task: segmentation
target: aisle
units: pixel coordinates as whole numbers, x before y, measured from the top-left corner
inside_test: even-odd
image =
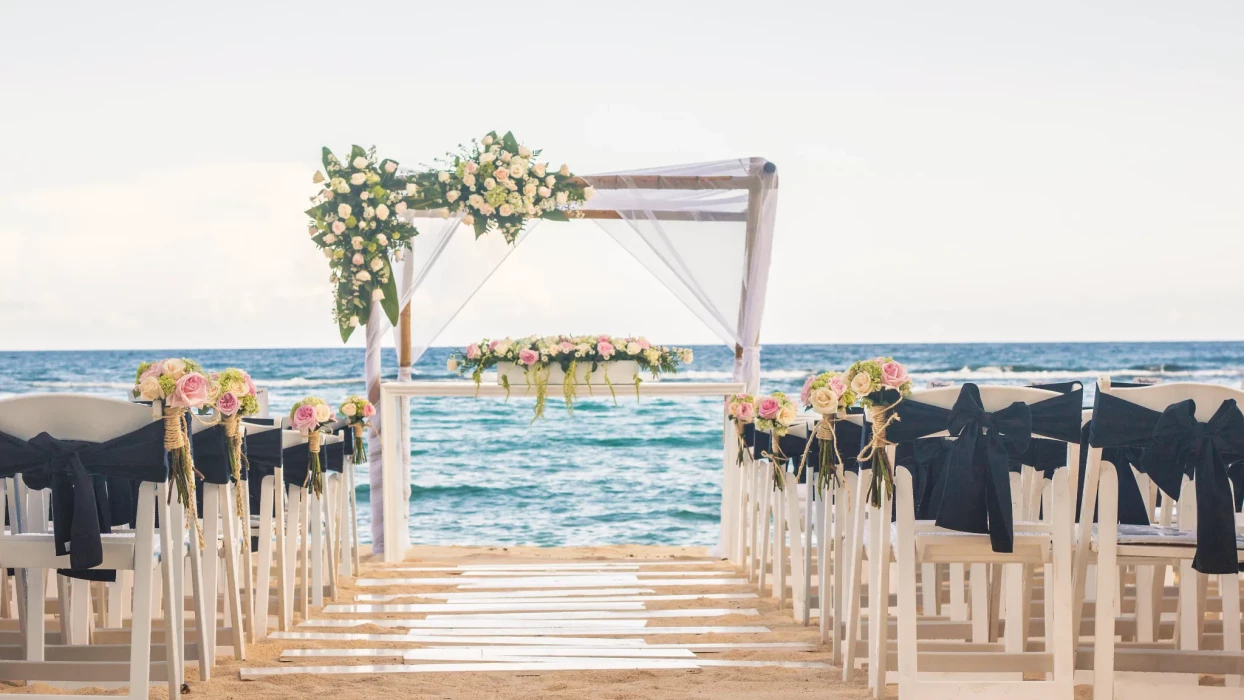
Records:
[[[826,677],[829,669],[812,628],[794,627],[787,611],[777,611],[725,562],[702,559],[660,559],[540,560],[508,558],[472,558],[469,563],[370,564],[340,599],[289,632],[273,632],[272,639],[283,645],[279,665],[241,668],[242,680],[274,680],[273,676],[471,673],[633,670],[684,672],[723,667],[771,667]],[[775,623],[786,628],[778,635],[772,627]],[[801,640],[790,641],[792,626]]]

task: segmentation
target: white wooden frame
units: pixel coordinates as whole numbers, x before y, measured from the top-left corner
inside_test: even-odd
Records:
[[[504,387],[486,382],[477,387],[473,382],[416,381],[412,382],[382,382],[380,395],[382,423],[381,428],[383,467],[383,491],[385,548],[382,561],[389,563],[402,562],[410,545],[408,532],[410,473],[403,474],[402,447],[399,443],[401,423],[395,400],[401,398],[425,397],[502,398],[508,396]],[[746,387],[740,383],[707,383],[672,381],[645,381],[639,385],[639,396],[717,396],[724,397],[743,392]],[[722,409],[724,466],[723,479],[731,482],[733,477],[728,472],[735,464],[733,427],[725,416],[724,405]],[[513,387],[510,393],[517,396],[534,395],[534,388]],[[409,453],[409,444],[403,450]]]

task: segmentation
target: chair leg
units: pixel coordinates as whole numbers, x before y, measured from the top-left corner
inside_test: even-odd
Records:
[[[1108,525],[1099,528],[1097,564],[1096,568],[1097,586],[1094,639],[1094,699],[1099,700],[1114,700],[1114,687],[1115,617],[1113,613],[1117,591],[1116,578],[1118,574],[1117,559],[1117,535],[1115,529]],[[1117,476],[1114,469],[1103,469],[1099,478],[1098,523],[1111,524],[1117,522]]]
[[[154,558],[155,525],[154,520],[156,489],[153,484],[145,483],[140,485],[135,534],[135,556],[133,576],[133,596],[140,603],[134,607],[134,614],[131,621],[129,687],[129,697],[133,700],[148,700],[151,670],[152,607],[150,601],[153,596]],[[175,656],[166,660],[169,677],[176,677]],[[162,573],[167,568],[162,561],[158,565]],[[122,583],[118,579],[117,588]]]
[[[219,557],[215,546],[220,537],[219,524],[216,515],[219,511],[219,485],[203,483],[202,487],[203,493],[203,510],[202,525],[204,542],[209,548],[209,556],[202,562],[203,578],[202,585],[205,599],[207,603],[206,617],[195,620],[207,647],[207,658],[215,660],[218,633],[217,604],[219,596]],[[196,543],[192,541],[191,548],[197,547]]]
[[[284,580],[281,587],[285,589],[285,596],[282,606],[285,629],[292,629],[295,596],[294,589],[296,574],[298,523],[299,508],[298,499],[298,487],[288,486],[286,490],[285,551],[284,572]]]
[[[274,542],[280,535],[274,532],[274,488],[271,477],[266,477],[261,485],[257,564],[255,587],[255,634],[258,639],[266,639],[271,599],[270,588],[271,568],[273,564],[273,552]],[[278,618],[283,613],[278,612]]]
[[[844,588],[844,607],[846,611],[842,669],[842,677],[844,681],[849,681],[853,672],[856,655],[856,643],[860,635],[861,599],[861,580],[863,576],[864,554],[864,535],[866,507],[867,484],[868,480],[861,474],[848,474],[855,482],[854,512],[851,521],[850,543],[847,554],[850,558],[850,565],[846,575],[846,584]]]
[[[301,605],[300,610],[303,621],[309,619],[310,613],[310,578],[309,573],[310,556],[309,501],[310,491],[306,489],[300,489],[299,497],[298,520],[297,534],[300,539],[301,545],[300,549],[301,563],[299,568],[300,574]]]
[[[897,506],[898,546],[895,554],[898,570],[898,654],[899,695],[909,688],[914,690],[917,679],[917,655],[916,564],[914,509],[914,496],[912,491],[911,474],[905,469],[896,469],[895,480],[898,501]],[[926,582],[926,596],[928,591]],[[884,685],[884,676],[881,681]]]
[[[250,499],[248,479],[237,482],[236,487],[242,490],[242,501],[245,510],[238,518],[238,523],[240,530],[240,560],[242,564],[242,602],[244,610],[246,642],[250,645],[256,641],[255,601],[255,585],[254,570],[251,546],[249,507]],[[266,618],[266,608],[264,612]]]
[[[318,607],[323,607],[324,573],[323,569],[324,549],[322,499],[309,489],[306,495],[308,503],[308,515],[306,519],[307,528],[304,532],[304,571],[308,562],[311,570],[310,602],[304,604],[304,619],[309,615],[308,610],[309,604]],[[309,545],[305,543],[309,539]]]
[[[1222,600],[1222,610],[1224,651],[1234,652],[1238,655],[1241,651],[1241,636],[1240,575],[1227,574],[1220,576],[1219,589]],[[1225,683],[1226,687],[1241,687],[1244,676],[1240,675],[1226,676]]]
[[[168,501],[168,483],[159,485],[158,509],[161,526],[159,530],[161,554],[160,566],[164,605],[164,630],[167,672],[168,693],[170,700],[179,699],[184,675],[184,667],[182,663],[182,655],[184,647],[179,648],[176,609],[184,607],[176,596],[175,569],[182,567],[182,542],[174,544],[173,529],[174,521],[173,510]],[[140,606],[135,604],[135,615]]]
[[[215,660],[215,649],[213,645],[210,656],[206,641],[207,630],[216,628],[216,599],[210,599],[210,613],[207,607],[208,601],[203,590],[203,550],[200,546],[192,526],[190,534],[189,554],[192,603],[196,623],[195,627],[198,646],[199,680],[204,682],[210,680]],[[184,597],[179,595],[176,601],[176,606],[182,613],[179,628],[179,642],[184,655],[186,632],[185,634]],[[210,543],[212,558],[218,557],[215,541]]]
[[[231,485],[225,485],[223,489],[224,496],[219,507],[220,518],[223,525],[223,543],[227,589],[226,603],[232,619],[233,645],[233,658],[244,661],[246,654],[246,642],[240,589],[237,572],[238,537],[234,527],[236,520],[236,504],[230,493]]]

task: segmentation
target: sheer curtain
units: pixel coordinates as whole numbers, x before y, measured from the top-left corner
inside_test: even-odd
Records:
[[[736,350],[733,378],[755,394],[759,380],[759,337],[764,307],[777,200],[777,177],[772,164],[761,158],[727,160],[594,175],[583,178],[596,187],[598,195],[580,207],[706,324],[725,343]],[[412,363],[417,360],[539,222],[532,221],[513,247],[496,234],[475,239],[472,227],[460,225],[460,218],[445,220],[413,218],[421,232],[398,274],[401,307],[411,302]],[[379,410],[380,340],[390,326],[381,313],[368,324],[367,382],[369,394]],[[729,508],[734,488],[733,470],[727,470],[723,481],[722,546],[729,546],[735,515]],[[382,486],[379,439],[373,435],[369,442],[372,492],[378,494]],[[381,499],[372,497],[372,530],[376,551],[383,551]]]

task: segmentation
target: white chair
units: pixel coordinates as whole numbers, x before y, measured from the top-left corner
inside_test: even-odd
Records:
[[[266,637],[273,604],[271,588],[273,566],[276,571],[276,612],[278,631],[291,630],[292,618],[292,582],[288,578],[288,557],[285,534],[286,515],[283,456],[284,448],[298,444],[299,436],[281,430],[280,425],[263,425],[244,419],[250,468],[247,489],[253,493],[251,503],[258,501],[257,512],[252,512],[249,527],[250,536],[257,540],[257,546],[253,603],[255,637],[260,640]]]
[[[1198,548],[1197,518],[1198,502],[1196,481],[1184,474],[1176,503],[1177,528],[1118,526],[1118,479],[1114,469],[1101,469],[1101,447],[1092,447],[1089,452],[1077,555],[1076,588],[1082,587],[1088,563],[1095,562],[1097,578],[1092,663],[1095,698],[1168,698],[1173,691],[1201,697],[1239,697],[1240,676],[1244,674],[1244,656],[1241,652],[1240,573],[1217,575],[1222,604],[1222,651],[1202,649],[1202,641],[1207,624],[1204,602],[1208,578],[1191,568]],[[1179,600],[1175,631],[1177,648],[1163,648],[1156,644],[1120,645],[1116,640],[1116,615],[1120,567],[1128,564],[1142,566],[1174,560],[1179,564]],[[1133,388],[1113,388],[1108,377],[1099,380],[1099,403],[1095,408],[1094,421],[1101,420],[1110,409],[1106,405],[1112,398],[1159,414],[1185,400],[1195,401],[1194,421],[1203,425],[1193,430],[1201,430],[1221,410],[1224,416],[1240,408],[1224,405],[1226,401],[1244,402],[1244,391],[1214,385],[1172,384]],[[1227,688],[1199,686],[1197,680],[1200,673],[1226,675]],[[1243,562],[1244,538],[1236,537],[1235,560]],[[1169,680],[1182,674],[1186,681],[1172,686]],[[1091,529],[1094,505],[1098,514],[1097,528]],[[1216,445],[1212,453],[1221,457],[1222,445]],[[1095,444],[1105,444],[1106,438],[1095,435]],[[1184,465],[1176,462],[1169,467],[1181,470]]]
[[[70,567],[70,556],[56,556],[54,535],[46,531],[46,493],[23,487],[24,478],[16,478],[9,502],[14,516],[13,531],[0,538],[0,561],[19,570],[18,595],[23,598],[22,621],[25,629],[24,660],[0,662],[0,678],[15,680],[40,680],[75,684],[128,683],[128,698],[146,700],[151,679],[166,680],[170,698],[180,697],[183,649],[178,647],[177,615],[168,614],[178,605],[167,605],[163,658],[153,657],[151,646],[155,570],[160,571],[165,601],[176,602],[173,571],[182,557],[159,555],[177,551],[168,527],[156,531],[155,522],[157,508],[162,523],[172,523],[174,518],[168,503],[168,485],[162,476],[139,486],[136,526],[132,532],[100,535],[104,558],[98,568],[133,571],[134,608],[132,626],[127,635],[129,645],[128,661],[116,661],[88,645],[46,645],[44,599],[46,571]],[[101,397],[62,394],[58,395],[30,395],[0,399],[0,431],[25,442],[44,432],[58,439],[99,443],[122,437],[161,422],[159,409]],[[154,431],[162,455],[162,425]],[[66,694],[30,697],[65,698]]]

